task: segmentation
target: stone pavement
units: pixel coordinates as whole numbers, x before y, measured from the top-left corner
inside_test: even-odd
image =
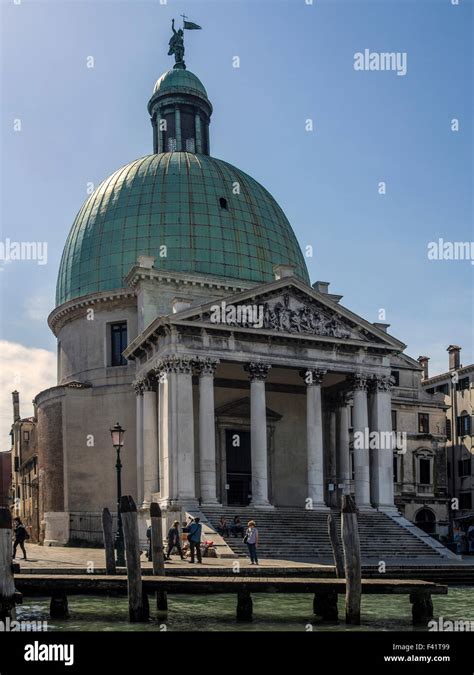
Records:
[[[21,555],[16,558],[15,562],[19,563],[22,571],[27,572],[37,569],[49,569],[47,570],[70,568],[84,569],[88,567],[96,571],[105,567],[105,554],[103,549],[97,548],[67,547],[49,547],[26,543],[28,560],[24,561]],[[315,568],[332,570],[331,566],[281,560],[264,559],[260,563],[260,567],[283,568]],[[212,558],[204,558],[202,567],[223,568],[233,569],[232,568],[237,559],[241,567],[251,567],[250,562],[247,558],[232,559]],[[172,557],[172,561],[166,564],[167,569],[192,568],[189,560],[181,561],[177,555]],[[143,569],[152,568],[144,553],[141,558]]]

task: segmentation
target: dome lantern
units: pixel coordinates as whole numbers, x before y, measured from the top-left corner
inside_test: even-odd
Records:
[[[212,106],[207,96],[207,92],[197,76],[187,70],[184,60],[184,30],[200,29],[199,25],[183,20],[183,29],[175,30],[173,21],[172,26],[173,34],[169,44],[170,48],[168,54],[176,56],[174,67],[162,75],[156,82],[152,96],[148,104],[148,110],[153,130],[153,153],[158,154],[164,152],[188,152],[210,155],[209,132],[209,125],[212,112]]]

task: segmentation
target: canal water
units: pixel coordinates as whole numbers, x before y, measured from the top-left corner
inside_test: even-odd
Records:
[[[192,596],[177,595],[169,597],[169,611],[166,620],[153,618],[146,624],[128,624],[128,607],[126,597],[82,596],[69,596],[70,619],[61,621],[49,619],[49,599],[25,599],[24,604],[17,607],[17,620],[30,621],[48,621],[48,631],[237,631],[241,632],[248,631],[407,631],[422,630],[411,625],[411,607],[408,596],[365,596],[362,600],[362,625],[358,627],[346,627],[343,621],[336,625],[318,624],[312,613],[312,595],[288,594],[253,594],[254,620],[248,623],[238,623],[235,618],[236,606],[236,595]],[[472,621],[474,627],[474,587],[450,587],[448,596],[433,596],[434,616],[451,621]],[[344,618],[344,597],[339,595],[339,616]],[[154,596],[150,595],[150,613],[154,616]]]

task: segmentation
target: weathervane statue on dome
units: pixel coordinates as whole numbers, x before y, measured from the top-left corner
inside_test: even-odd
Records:
[[[174,68],[186,69],[184,58],[185,49],[184,44],[184,30],[193,30],[200,29],[202,27],[192,22],[186,21],[186,15],[181,15],[183,19],[183,28],[176,30],[174,26],[175,21],[173,17],[172,22],[172,28],[173,34],[169,42],[169,50],[168,55],[175,55],[175,63]]]

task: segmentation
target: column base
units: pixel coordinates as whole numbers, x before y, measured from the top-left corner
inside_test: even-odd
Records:
[[[273,509],[276,507],[268,502],[266,503],[250,503],[249,506],[250,508],[261,509]]]
[[[390,505],[377,505],[375,508],[379,511],[392,515],[401,515],[398,508],[394,505]]]
[[[359,506],[356,502],[356,507],[359,512],[370,512],[374,511],[374,507],[369,503],[362,504]]]
[[[221,502],[220,503],[217,499],[215,500],[210,500],[202,501],[201,504],[201,508],[210,507],[221,507],[223,506]]]

